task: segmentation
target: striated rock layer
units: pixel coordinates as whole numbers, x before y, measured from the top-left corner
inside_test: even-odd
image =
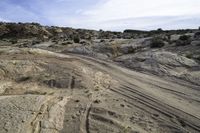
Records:
[[[199,85],[179,79],[164,78],[146,73],[138,72],[121,67],[113,63],[79,55],[67,54],[63,54],[52,52],[46,50],[27,48],[1,47],[0,58],[0,133],[92,133],[104,133],[108,132],[119,133],[137,133],[135,132],[147,133],[194,132],[200,132],[200,89]],[[165,66],[169,69],[171,61],[179,66],[182,61],[186,62],[190,66],[197,65],[196,62],[183,58],[177,60],[177,55],[166,52],[162,53],[157,52],[153,52],[151,57],[156,57],[165,54],[165,58],[169,57],[170,60],[166,59]],[[147,56],[145,52],[143,57],[137,56],[140,58]],[[159,64],[164,62],[158,59]],[[151,63],[154,59],[149,59]],[[148,70],[150,66],[146,65]]]

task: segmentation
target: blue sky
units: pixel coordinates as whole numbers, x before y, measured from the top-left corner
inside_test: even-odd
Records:
[[[146,30],[150,30],[159,28],[168,29],[192,28],[196,28],[200,26],[200,0],[0,0],[0,21],[17,22],[37,22],[46,25],[66,26],[67,27],[82,28],[112,30],[137,29]]]

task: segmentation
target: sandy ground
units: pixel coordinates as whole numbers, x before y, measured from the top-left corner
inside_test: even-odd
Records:
[[[118,66],[111,62],[102,61],[94,58],[71,54],[67,55],[55,53],[43,50],[33,49],[1,48],[0,57],[0,124],[0,133],[91,133],[168,133],[187,132],[196,133],[200,132],[200,86],[195,85],[181,80],[171,79],[162,79],[157,76],[140,73]]]

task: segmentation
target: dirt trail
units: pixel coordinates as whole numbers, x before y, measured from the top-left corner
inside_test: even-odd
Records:
[[[140,105],[138,106],[144,110],[153,110],[151,113],[153,114],[154,110],[160,116],[164,115],[173,123],[168,123],[171,127],[181,128],[174,124],[172,119],[176,119],[177,123],[178,123],[183,127],[189,127],[198,131],[200,131],[200,122],[199,124],[200,116],[200,105],[199,107],[200,97],[199,99],[200,94],[198,88],[200,89],[199,86],[187,85],[190,86],[194,86],[189,88],[176,83],[176,81],[172,82],[165,80],[163,80],[156,76],[148,75],[128,70],[104,61],[99,60],[88,57],[84,57],[86,62],[93,64],[96,68],[101,67],[104,67],[100,69],[105,71],[114,77],[119,81],[120,87],[110,88],[110,90],[120,95],[121,95],[127,99],[128,103],[136,105],[136,107],[138,103]]]
[[[184,85],[178,83],[181,81],[162,79],[160,77],[137,72],[126,69],[116,65],[114,63],[83,56],[70,54],[69,55],[59,54],[43,50],[35,49],[19,49],[18,52],[5,51],[0,57],[0,68],[1,82],[5,82],[0,88],[1,95],[0,98],[0,115],[1,121],[0,128],[5,130],[0,131],[1,133],[11,132],[30,132],[41,133],[45,132],[52,133],[56,132],[69,133],[85,132],[86,133],[103,133],[107,132],[126,133],[139,132],[143,133],[148,132],[152,133],[169,132],[200,132],[200,87],[184,81]],[[34,123],[35,129],[30,128],[25,128],[27,124],[29,126],[35,117]],[[22,68],[17,69],[17,65]],[[8,126],[14,124],[16,126]]]

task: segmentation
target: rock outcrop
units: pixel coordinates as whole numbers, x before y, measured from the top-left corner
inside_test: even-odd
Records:
[[[0,121],[0,133],[103,133],[107,132],[116,133],[133,133],[137,132],[146,133],[168,133],[181,132],[185,133],[192,132],[200,132],[200,47],[199,34],[197,30],[188,30],[166,31],[161,30],[153,31],[142,31],[128,30],[124,32],[97,31],[57,27],[45,27],[35,23],[29,24],[0,23],[0,30]],[[79,41],[74,41],[75,37],[79,37]]]

